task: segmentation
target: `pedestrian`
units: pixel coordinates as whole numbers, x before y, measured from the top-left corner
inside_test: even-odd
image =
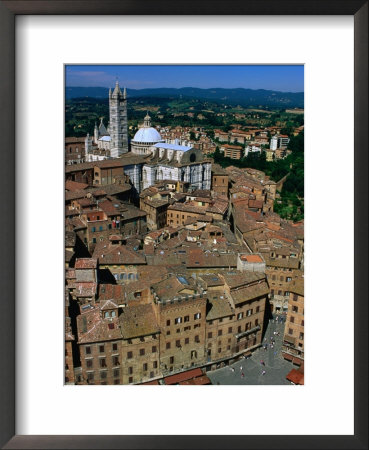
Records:
[[[241,376],[243,379],[244,377],[244,373],[242,371]]]
[[[242,364],[240,367],[240,371],[242,371]]]
[[[232,366],[231,368],[231,371],[234,372],[235,372],[235,370]]]
[[[261,365],[265,366],[265,362],[262,360],[260,361]]]
[[[264,369],[262,372],[262,375],[265,375],[266,371]]]
[[[275,348],[274,347],[274,346],[275,345],[271,344],[271,349]]]

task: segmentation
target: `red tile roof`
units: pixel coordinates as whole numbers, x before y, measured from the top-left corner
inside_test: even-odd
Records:
[[[304,374],[299,371],[300,370],[293,369],[286,375],[286,379],[294,383],[295,384],[303,385],[304,383]]]
[[[97,259],[93,258],[77,258],[75,264],[75,269],[93,269],[97,267]]]
[[[196,368],[185,372],[180,373],[164,378],[164,383],[167,385],[171,385],[180,383],[180,382],[188,380],[193,378],[198,377],[203,375],[202,371],[200,368]]]

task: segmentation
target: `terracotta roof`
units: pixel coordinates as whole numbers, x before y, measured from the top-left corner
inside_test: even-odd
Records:
[[[89,186],[87,185],[89,184],[81,183],[69,180],[66,180],[65,185],[65,189],[68,191],[84,190],[85,189]]]
[[[210,379],[205,375],[204,375],[192,379],[183,381],[178,384],[182,385],[210,385],[212,384]]]
[[[230,316],[234,314],[234,311],[223,291],[212,291],[207,293],[208,302],[207,309],[208,311],[206,316],[206,320],[213,320],[219,318]]]
[[[167,385],[171,385],[180,383],[180,382],[188,380],[193,378],[198,377],[203,375],[202,370],[199,368],[198,368],[190,370],[170,376],[164,378],[164,383]]]
[[[121,315],[119,317],[119,321],[123,338],[126,339],[158,333],[159,332],[159,328],[153,308],[153,305],[149,304],[145,305],[130,306],[123,308]]]
[[[304,385],[304,374],[299,371],[300,370],[293,369],[286,375],[286,379],[294,383],[294,384],[303,385]]]
[[[97,268],[97,259],[93,258],[77,258],[75,264],[75,269],[93,269]]]
[[[99,242],[96,246],[93,254],[94,258],[99,258],[99,265],[127,265],[146,264],[146,260],[144,255],[128,248],[124,245],[120,245],[108,244],[104,242]]]
[[[260,263],[264,262],[260,255],[255,254],[251,254],[249,255],[243,255],[239,258],[242,260],[253,263]]]

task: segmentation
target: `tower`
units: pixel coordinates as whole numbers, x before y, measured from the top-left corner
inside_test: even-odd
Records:
[[[94,143],[96,146],[99,138],[98,128],[96,123],[95,121],[94,134]]]
[[[110,122],[109,127],[111,139],[111,156],[115,158],[120,156],[124,153],[128,152],[128,138],[127,115],[127,104],[126,91],[125,87],[123,94],[120,88],[117,80],[113,93],[109,88],[109,106]]]

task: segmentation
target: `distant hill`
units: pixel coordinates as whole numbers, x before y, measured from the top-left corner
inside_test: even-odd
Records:
[[[136,97],[151,97],[170,98],[187,97],[203,99],[218,102],[224,102],[228,104],[239,104],[243,106],[265,107],[300,108],[304,108],[304,93],[281,92],[261,89],[257,90],[247,89],[242,88],[232,89],[219,88],[203,89],[190,87],[178,88],[180,89],[172,88],[141,89],[140,90],[132,89],[127,89],[127,95],[132,98]],[[66,87],[66,99],[86,97],[101,98],[108,98],[108,88],[100,87]]]

